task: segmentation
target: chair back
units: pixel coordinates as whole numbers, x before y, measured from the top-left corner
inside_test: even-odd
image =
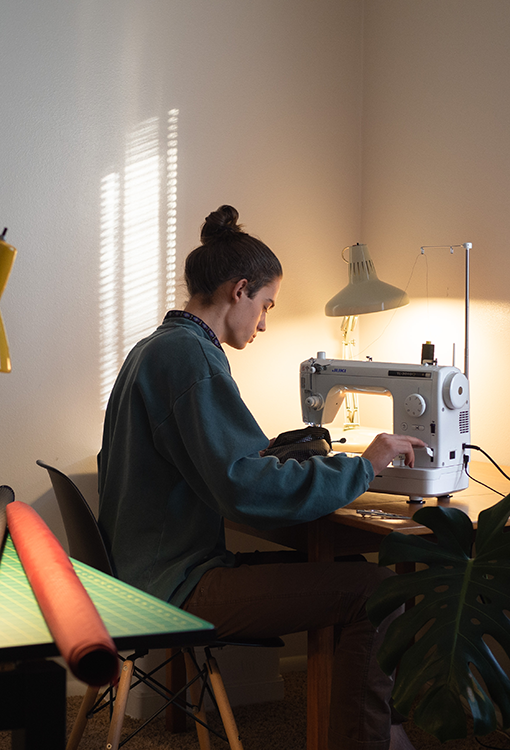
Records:
[[[79,561],[110,575],[114,575],[111,564],[96,518],[80,490],[68,476],[59,470],[37,459],[38,465],[47,470],[55,493],[62,517],[68,541],[70,556]]]

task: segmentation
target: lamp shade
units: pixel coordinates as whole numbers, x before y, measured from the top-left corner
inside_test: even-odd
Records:
[[[326,303],[325,312],[327,316],[347,316],[382,311],[403,306],[409,304],[409,298],[405,291],[394,286],[381,281],[378,276],[367,246],[363,244],[357,244],[344,249],[341,256],[345,259],[344,254],[345,250],[349,249],[349,280],[349,284]]]

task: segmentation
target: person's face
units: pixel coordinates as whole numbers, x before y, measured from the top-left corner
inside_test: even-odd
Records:
[[[279,291],[282,280],[278,278],[263,287],[252,297],[248,297],[246,284],[239,282],[234,289],[235,301],[229,317],[228,336],[224,342],[237,349],[243,349],[248,343],[252,343],[258,333],[266,330],[266,317],[269,310],[274,307]]]

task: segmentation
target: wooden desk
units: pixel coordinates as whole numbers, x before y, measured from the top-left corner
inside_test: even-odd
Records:
[[[328,516],[308,524],[263,532],[239,524],[225,523],[227,527],[264,539],[307,552],[309,561],[332,561],[336,555],[377,552],[383,537],[395,529],[406,534],[430,534],[429,529],[412,521],[411,517],[422,505],[406,503],[406,497],[367,492],[350,505]],[[333,627],[308,632],[308,687],[307,750],[327,750],[327,730],[329,719],[329,701],[333,647]],[[426,499],[426,506],[438,505],[457,508],[467,513],[475,525],[480,512],[498,502],[500,496],[472,480],[467,489],[452,496],[451,500]],[[505,495],[510,493],[510,482],[491,464],[471,461],[469,468],[470,475]],[[381,509],[389,512],[408,516],[409,520],[387,519],[364,517],[356,513],[356,509]],[[502,467],[509,476],[510,468]]]

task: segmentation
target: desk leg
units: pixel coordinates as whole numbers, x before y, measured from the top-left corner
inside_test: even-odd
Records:
[[[37,750],[43,747],[50,747],[54,750],[64,750],[66,734],[66,672],[63,667],[52,661],[23,662],[11,670],[0,671],[0,692],[2,696],[2,711],[0,717],[0,730],[12,730],[12,750]]]
[[[333,653],[334,647],[334,627],[328,627],[308,632],[307,687],[307,750],[327,750]],[[325,519],[321,519],[308,524],[308,558],[310,562],[334,560],[334,548],[332,523]]]
[[[329,627],[318,630],[308,632],[307,686],[307,750],[327,750],[328,741],[327,737],[329,722],[330,694],[331,686],[331,668],[333,656],[333,628]]]
[[[175,694],[186,685],[186,671],[184,655],[180,649],[167,649],[167,659],[173,654],[173,659],[167,664],[166,671],[166,687]],[[166,709],[166,729],[171,733],[177,733],[184,732],[186,728],[186,714],[172,703]],[[184,703],[185,695],[181,702]]]

